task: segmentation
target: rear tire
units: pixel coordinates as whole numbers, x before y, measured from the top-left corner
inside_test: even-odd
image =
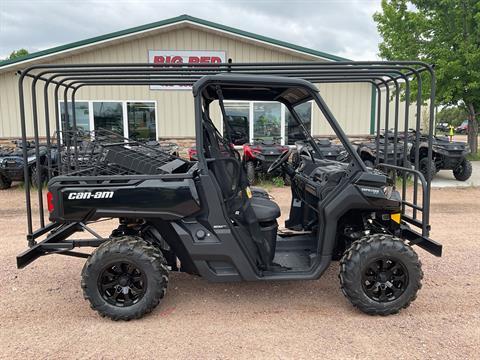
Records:
[[[403,308],[407,308],[416,298],[418,291],[421,287],[421,282],[423,275],[421,264],[415,251],[402,240],[391,235],[375,234],[355,241],[345,253],[340,262],[340,271],[339,276],[342,291],[353,305],[365,313],[372,315],[387,315],[394,314]]]
[[[139,237],[131,236],[126,236],[110,240],[100,245],[88,259],[83,268],[81,284],[85,299],[90,301],[91,307],[98,312],[101,316],[108,317],[113,320],[123,320],[138,319],[153,310],[165,295],[168,282],[168,271],[165,260],[160,250]]]
[[[35,164],[30,169],[30,186],[33,187],[38,187],[38,181],[40,176],[40,185],[42,186],[46,183],[47,179],[47,177],[45,171],[39,172]]]
[[[254,185],[255,183],[256,178],[255,173],[255,165],[253,161],[247,161],[246,163],[246,167],[247,179],[250,185]]]
[[[469,160],[465,159],[463,159],[461,163],[453,170],[453,174],[456,179],[460,181],[465,181],[469,179],[471,177],[473,169],[472,168],[472,164]]]
[[[0,174],[0,190],[2,190],[7,189],[11,187],[12,181],[6,177],[4,175]]]
[[[426,181],[431,181],[437,172],[436,167],[435,161],[432,159],[427,158],[429,157],[423,157],[419,162],[419,170],[424,176]],[[428,177],[428,168],[429,166],[431,170],[430,173],[430,177]]]

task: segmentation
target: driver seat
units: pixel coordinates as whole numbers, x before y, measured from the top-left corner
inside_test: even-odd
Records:
[[[273,201],[267,198],[257,196],[253,196],[250,200],[250,203],[256,216],[258,221],[260,224],[275,221],[279,216],[280,218],[281,212],[279,206]]]

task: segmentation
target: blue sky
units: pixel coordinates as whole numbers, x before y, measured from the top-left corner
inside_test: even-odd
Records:
[[[31,52],[123,29],[180,15],[186,14],[304,46],[355,60],[376,60],[380,39],[371,15],[380,9],[380,0],[287,0],[283,1],[263,0],[228,1],[224,0],[176,1],[146,0],[118,0],[114,1],[96,0],[0,0],[0,59],[6,57],[14,49],[25,48]]]

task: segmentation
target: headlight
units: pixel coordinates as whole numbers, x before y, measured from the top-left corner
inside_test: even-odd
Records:
[[[393,190],[393,186],[385,186],[384,188],[383,186],[383,191],[386,197],[389,198],[390,198],[391,195]]]

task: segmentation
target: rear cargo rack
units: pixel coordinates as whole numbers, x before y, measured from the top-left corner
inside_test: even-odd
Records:
[[[335,83],[366,83],[372,85],[372,100],[376,99],[375,126],[371,130],[375,133],[377,153],[380,149],[380,138],[382,129],[392,129],[392,140],[395,154],[400,151],[397,144],[403,142],[404,157],[409,156],[408,129],[413,128],[416,132],[412,140],[414,158],[412,170],[399,167],[394,156],[393,163],[379,164],[377,157],[375,166],[396,171],[401,182],[403,222],[419,229],[418,239],[429,237],[430,184],[419,172],[419,158],[422,100],[422,92],[429,91],[428,140],[428,157],[432,158],[432,138],[434,126],[435,92],[435,74],[431,65],[417,61],[382,61],[364,62],[343,61],[330,63],[320,62],[280,63],[233,63],[230,59],[228,63],[216,64],[158,64],[144,63],[33,65],[19,72],[19,98],[24,162],[28,158],[27,142],[29,138],[27,128],[33,133],[38,169],[44,169],[50,178],[58,174],[93,174],[116,175],[146,173],[160,173],[165,154],[154,152],[152,147],[138,144],[123,138],[115,142],[101,140],[101,129],[96,133],[82,134],[78,131],[75,110],[76,93],[81,88],[91,86],[125,86],[170,85],[191,86],[203,76],[226,73],[268,75],[301,78],[316,84]],[[37,183],[39,230],[34,231],[29,171],[24,167],[25,188],[29,247],[36,246],[36,239],[51,231],[59,231],[55,224],[46,224],[42,185]],[[56,105],[61,100],[72,105],[72,128],[70,134],[62,133],[61,118],[58,107],[51,111],[48,101],[53,98]],[[39,139],[45,140],[48,160],[46,165],[39,162]],[[62,154],[56,164],[51,154],[54,147]],[[411,104],[411,89],[418,90],[415,103]],[[411,119],[408,114],[411,106],[415,107],[416,118]],[[409,186],[407,172],[415,178]],[[38,107],[41,100],[44,112],[39,114]],[[400,117],[400,106],[404,106],[404,117]],[[65,111],[65,123],[69,121],[69,111]],[[389,140],[382,144],[386,153]],[[25,101],[26,93],[30,94],[30,101]],[[68,229],[78,229],[79,223]],[[41,251],[53,251],[51,246]],[[39,127],[40,121],[44,121],[44,127]],[[426,78],[429,86],[423,86]]]
[[[62,139],[67,139],[65,145],[60,153],[60,162],[57,168],[58,175],[70,175],[87,176],[110,175],[153,174],[159,174],[166,173],[162,170],[162,166],[175,159],[176,157],[163,151],[160,146],[152,146],[143,142],[126,138],[112,131],[104,129],[99,129],[92,131],[70,131],[62,132]],[[77,146],[71,146],[73,141]],[[55,168],[53,172],[55,175]]]

